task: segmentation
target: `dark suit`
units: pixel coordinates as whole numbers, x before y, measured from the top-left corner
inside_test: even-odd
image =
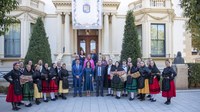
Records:
[[[81,95],[81,88],[82,74],[82,67],[80,64],[77,69],[76,63],[72,68],[72,73],[74,77],[73,76],[74,84],[74,94],[77,95],[77,91],[79,91],[79,95]],[[76,76],[79,76],[79,78],[76,78]]]
[[[95,67],[98,60],[98,55],[96,53],[92,53],[91,56],[94,62],[95,65]]]
[[[99,89],[100,91],[101,96],[103,96],[103,86],[105,71],[105,67],[101,66],[96,66],[95,69],[95,73],[94,71],[95,75],[96,87],[96,95],[99,96]]]

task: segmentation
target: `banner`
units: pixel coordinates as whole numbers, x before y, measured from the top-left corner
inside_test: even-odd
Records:
[[[102,0],[72,0],[72,19],[73,29],[102,29]]]

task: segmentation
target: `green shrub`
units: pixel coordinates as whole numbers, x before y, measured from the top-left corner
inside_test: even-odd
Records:
[[[0,86],[0,93],[7,94],[8,88],[9,87]]]
[[[191,87],[199,87],[200,83],[200,63],[188,63],[189,70],[188,68],[189,72],[188,70],[188,76],[189,74],[188,78],[189,86],[188,84],[189,89]]]

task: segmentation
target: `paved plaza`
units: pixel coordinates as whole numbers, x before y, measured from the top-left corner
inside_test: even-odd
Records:
[[[22,106],[21,107],[22,109],[18,112],[200,112],[200,90],[195,90],[193,91],[177,91],[177,97],[172,99],[172,104],[170,105],[165,105],[164,103],[166,99],[164,99],[160,93],[157,97],[157,102],[153,103],[147,100],[142,102],[137,99],[133,101],[129,101],[127,97],[123,97],[119,100],[112,97],[105,96],[103,97],[98,97],[94,96],[88,97],[85,96],[80,98],[80,97],[73,98],[72,95],[68,95],[68,99],[66,100],[62,100],[60,99],[56,101],[50,101],[47,103],[43,102],[39,105],[37,105],[33,104],[33,106],[29,108]],[[12,112],[11,108],[11,104],[5,102],[5,96],[1,96],[0,99],[0,112]]]

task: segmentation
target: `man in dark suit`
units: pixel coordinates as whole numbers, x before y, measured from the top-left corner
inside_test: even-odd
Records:
[[[103,93],[103,87],[104,77],[105,71],[105,67],[103,67],[101,61],[99,60],[96,67],[95,68],[95,73],[94,71],[95,75],[96,87],[96,94],[97,98],[99,95],[99,91],[100,89],[100,93],[102,97],[104,96]]]
[[[82,91],[81,87],[82,77],[82,66],[80,64],[80,60],[78,59],[77,58],[76,63],[72,68],[72,73],[74,77],[73,76],[74,84],[74,97],[78,96],[77,95],[77,91],[79,91],[79,96],[82,97]]]
[[[98,60],[98,56],[95,51],[96,50],[92,50],[91,55],[92,60],[93,59],[95,65],[95,67]]]

